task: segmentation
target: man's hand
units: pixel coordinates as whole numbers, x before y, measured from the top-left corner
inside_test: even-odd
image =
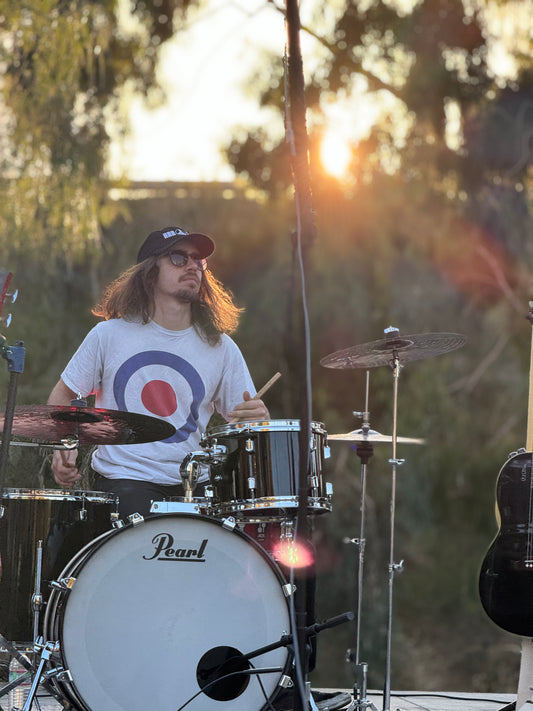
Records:
[[[254,399],[247,390],[243,394],[243,401],[234,407],[232,411],[228,413],[229,420],[234,422],[241,421],[264,421],[270,419],[270,415],[268,410],[264,403],[261,399]]]
[[[76,465],[78,450],[76,449],[55,450],[53,454],[52,463],[52,469],[54,476],[56,482],[62,486],[69,487],[81,478]],[[69,405],[74,398],[76,398],[76,394],[60,379],[54,387],[48,399],[47,404],[60,406]]]
[[[71,449],[69,450],[55,450],[53,454],[52,465],[52,469],[54,476],[56,482],[62,486],[68,487],[72,486],[75,482],[82,478],[78,471],[76,463],[78,451],[77,449]]]

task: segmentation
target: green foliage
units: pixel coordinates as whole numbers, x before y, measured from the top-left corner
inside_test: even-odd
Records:
[[[303,25],[303,31],[313,38],[323,59],[315,69],[307,71],[306,100],[309,111],[310,141],[312,148],[310,164],[314,186],[326,181],[317,154],[323,131],[328,126],[327,107],[336,104],[348,106],[346,110],[364,113],[367,104],[384,96],[395,97],[394,108],[385,110],[371,128],[369,136],[358,141],[353,147],[354,160],[348,179],[349,186],[400,170],[403,180],[419,181],[451,199],[480,199],[479,192],[494,179],[494,168],[500,179],[505,172],[514,189],[522,190],[530,159],[527,144],[532,119],[529,106],[531,57],[512,47],[520,76],[515,82],[498,76],[488,61],[489,54],[498,42],[497,29],[489,25],[490,10],[482,3],[467,3],[460,0],[423,0],[406,9],[404,4],[374,0],[367,2],[344,0],[326,12],[318,8],[313,18]],[[266,128],[250,128],[248,135],[233,141],[226,155],[238,174],[245,176],[262,189],[277,194],[291,182],[287,145]],[[273,57],[270,71],[263,71],[262,103],[278,109],[282,116],[288,111],[283,95],[283,68],[278,57]],[[448,137],[451,121],[447,113],[452,107],[458,112],[455,143]],[[262,86],[257,76],[254,83]]]
[[[178,10],[185,12],[192,3],[187,0],[148,0],[129,4],[129,22],[118,19],[127,13],[128,4],[112,0],[30,0],[22,4],[1,0],[0,5],[0,65],[3,77],[0,87],[3,113],[0,161],[2,180],[1,184],[0,233],[10,235],[11,244],[39,250],[52,260],[67,252],[70,259],[83,259],[86,251],[98,247],[102,217],[100,209],[108,199],[103,182],[109,140],[106,112],[116,110],[120,92],[126,85],[141,93],[156,92],[155,69],[160,47],[177,29]]]
[[[530,330],[524,318],[531,292],[531,218],[527,184],[531,160],[524,142],[529,135],[529,75],[524,71],[521,86],[491,93],[479,18],[457,2],[427,0],[402,17],[390,4],[345,2],[329,42],[330,59],[311,80],[311,106],[315,110],[322,93],[347,88],[358,73],[374,91],[388,88],[418,117],[409,139],[402,148],[402,170],[389,175],[375,156],[384,145],[395,149],[391,117],[359,148],[350,191],[318,171],[316,139],[311,141],[317,243],[305,251],[307,304],[309,309],[312,416],[332,434],[357,429],[362,421],[351,413],[365,409],[365,372],[321,368],[319,359],[337,350],[379,339],[390,324],[403,333],[458,332],[469,338],[464,349],[406,365],[399,380],[398,435],[425,438],[424,446],[401,446],[397,486],[396,553],[406,570],[395,579],[392,686],[398,688],[516,691],[520,641],[495,628],[482,612],[476,589],[479,565],[497,529],[493,514],[496,477],[508,454],[525,443]],[[232,146],[233,164],[271,195],[270,199],[237,186],[151,186],[151,197],[141,200],[125,192],[120,201],[111,201],[102,171],[106,140],[102,117],[125,82],[134,81],[143,92],[151,88],[158,47],[171,35],[174,10],[189,3],[152,1],[131,5],[144,31],[126,36],[117,30],[114,2],[0,3],[6,115],[0,209],[3,258],[21,292],[8,336],[27,345],[26,366],[18,384],[18,404],[43,403],[68,359],[94,321],[90,311],[105,284],[133,262],[140,242],[155,227],[176,223],[212,234],[217,241],[212,268],[246,308],[237,337],[258,387],[279,370],[283,376],[266,397],[273,419],[300,418],[306,358],[301,339],[301,282],[293,236],[294,206],[287,190],[290,174],[284,145],[265,153],[267,134],[253,133],[241,152],[237,143]],[[360,462],[350,445],[334,442],[323,476],[334,485],[333,511],[315,518],[313,537],[317,552],[317,613],[320,620],[354,608],[357,550],[348,540],[359,536]],[[391,477],[389,446],[376,446],[368,468],[366,557],[361,657],[369,663],[371,687],[382,688],[384,670]],[[352,624],[321,634],[314,685],[351,687],[354,677],[343,653],[354,644]],[[46,451],[11,447],[8,485],[54,487]],[[386,435],[392,433],[392,375],[386,366],[370,369],[370,426]],[[469,113],[463,153],[450,151],[444,139],[443,105],[451,96]],[[269,76],[273,99],[281,103],[280,86]],[[0,371],[0,391],[6,395],[9,375]]]

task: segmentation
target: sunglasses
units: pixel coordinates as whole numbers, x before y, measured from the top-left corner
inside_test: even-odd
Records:
[[[168,255],[173,265],[179,267],[183,267],[187,265],[190,259],[196,267],[201,271],[205,271],[207,267],[207,260],[199,257],[195,257],[185,252],[181,251],[171,251]]]

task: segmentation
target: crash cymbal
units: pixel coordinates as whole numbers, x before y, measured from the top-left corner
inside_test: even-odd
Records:
[[[24,406],[16,407],[13,415],[12,434],[17,437],[24,437],[44,443],[68,446],[102,444],[108,445],[144,443],[166,439],[174,434],[176,430],[171,424],[158,418],[136,413],[86,407],[56,406]],[[0,431],[3,431],[4,417],[0,417]]]
[[[393,437],[388,435],[384,435],[374,430],[369,429],[369,430],[358,429],[344,434],[338,434],[328,435],[328,440],[349,442],[354,443],[390,443],[393,441]],[[397,443],[416,444],[422,444],[426,443],[424,439],[401,437],[396,438]]]
[[[384,339],[379,340],[337,351],[321,359],[320,364],[329,368],[345,369],[358,368],[369,368],[392,364],[396,357],[401,364],[413,361],[432,357],[458,349],[466,343],[466,336],[455,333],[431,333],[401,336],[397,329],[391,329]]]

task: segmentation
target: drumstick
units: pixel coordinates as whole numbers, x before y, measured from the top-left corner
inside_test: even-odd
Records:
[[[281,376],[281,372],[277,372],[256,394],[251,400],[256,400],[260,399]],[[239,417],[233,418],[228,422],[231,424],[239,421]]]
[[[277,372],[256,394],[252,399],[255,400],[260,399],[270,388],[281,376],[281,372]]]

